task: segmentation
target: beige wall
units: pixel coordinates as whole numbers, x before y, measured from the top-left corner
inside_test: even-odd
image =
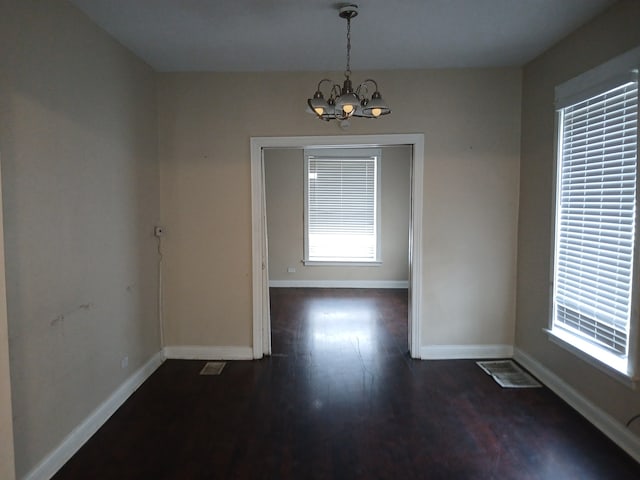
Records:
[[[353,267],[335,266],[306,266],[302,263],[304,246],[303,241],[304,233],[304,149],[265,149],[264,155],[265,175],[265,188],[267,211],[267,227],[269,247],[269,278],[276,281],[323,280],[408,281],[408,251],[410,204],[410,184],[411,146],[393,146],[382,148],[380,171],[380,199],[381,251],[382,265]],[[296,267],[296,273],[287,273],[287,267]]]
[[[517,323],[516,346],[521,349],[560,377],[588,399],[623,423],[640,411],[640,391],[633,391],[549,341],[543,330],[549,322],[553,174],[554,166],[554,86],[559,84],[631,48],[640,44],[640,1],[623,1],[595,20],[574,33],[525,67],[523,82],[521,192],[519,217]]]
[[[168,345],[251,346],[251,271],[250,136],[273,136],[399,133],[425,133],[423,292],[419,292],[423,303],[423,344],[512,344],[515,309],[515,259],[519,161],[521,71],[516,68],[499,69],[356,72],[356,78],[375,77],[393,108],[393,115],[377,120],[354,120],[346,132],[334,123],[320,122],[305,111],[305,99],[312,94],[318,79],[328,73],[175,73],[159,75],[159,138],[161,169],[161,213],[168,232],[165,241],[165,306]]]
[[[152,225],[159,221],[156,103],[154,72],[90,22],[84,15],[64,1],[3,0],[0,21],[0,145],[2,158],[5,248],[10,359],[13,403],[16,468],[20,478],[33,468],[141,365],[159,350],[157,313],[156,248]],[[128,355],[128,368],[121,368],[121,359]]]

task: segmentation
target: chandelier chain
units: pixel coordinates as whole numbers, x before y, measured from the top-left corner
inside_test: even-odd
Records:
[[[349,77],[351,73],[350,65],[351,45],[351,17],[347,17],[347,61],[345,73],[345,76]]]

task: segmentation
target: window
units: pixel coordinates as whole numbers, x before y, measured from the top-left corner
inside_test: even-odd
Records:
[[[636,324],[631,314],[635,289],[634,265],[636,252],[637,129],[638,103],[637,72],[631,72],[559,99],[558,128],[556,215],[552,320],[551,332],[556,338],[627,377],[633,377],[632,325]]]
[[[305,264],[324,263],[379,263],[380,242],[379,227],[379,171],[380,149],[320,149],[305,151]]]

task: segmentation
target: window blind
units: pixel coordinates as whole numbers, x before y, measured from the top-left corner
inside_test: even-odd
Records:
[[[628,353],[636,206],[638,90],[636,81],[626,83],[560,110],[560,152],[557,222],[554,310],[554,326],[571,332],[610,352],[625,357]]]
[[[308,260],[325,261],[377,261],[377,156],[358,158],[328,158],[309,156],[307,163],[307,224]]]

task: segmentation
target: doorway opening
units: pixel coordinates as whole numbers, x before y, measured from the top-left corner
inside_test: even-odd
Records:
[[[411,163],[409,238],[408,343],[411,358],[420,358],[421,316],[422,214],[424,158],[424,134],[391,134],[383,135],[297,137],[255,137],[251,139],[252,220],[252,253],[253,319],[253,357],[258,358],[271,354],[271,329],[269,299],[268,250],[267,242],[264,150],[270,148],[333,148],[358,147],[365,148],[406,145],[412,148]]]

